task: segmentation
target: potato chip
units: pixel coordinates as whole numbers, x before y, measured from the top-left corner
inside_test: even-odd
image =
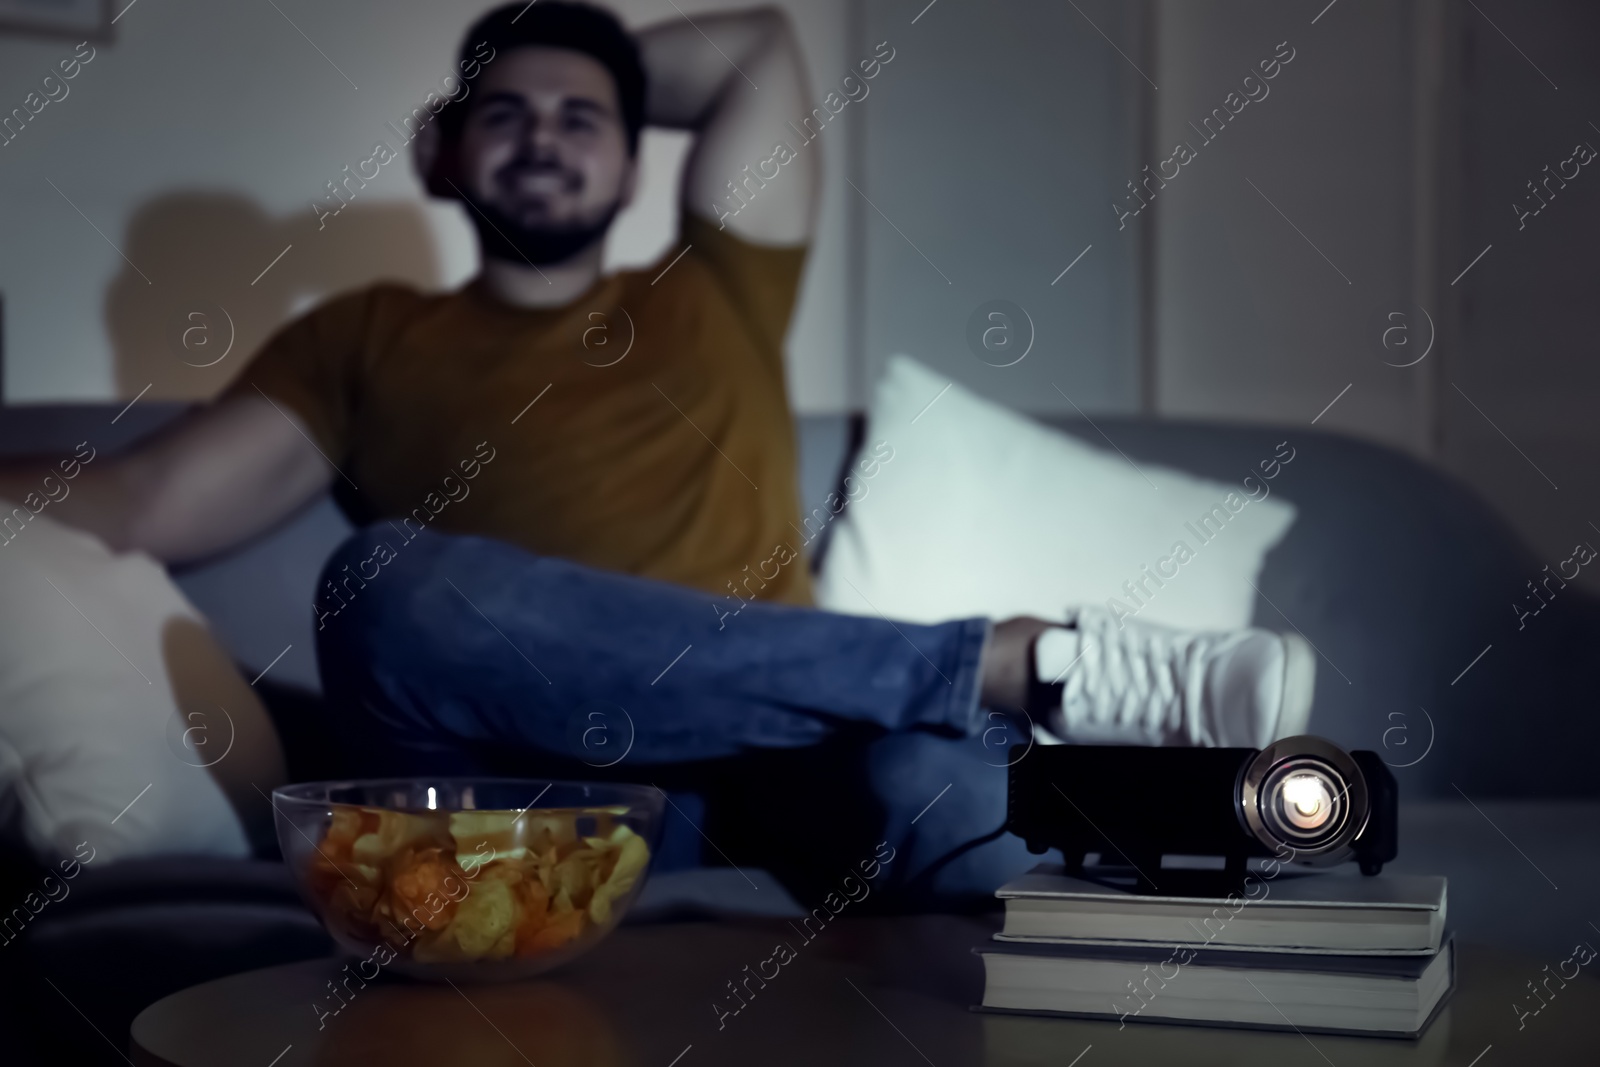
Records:
[[[503,882],[486,880],[478,883],[456,910],[450,929],[467,958],[474,959],[484,957],[506,933],[513,932],[520,917],[520,906],[510,887]]]
[[[587,913],[580,911],[571,911],[546,923],[541,929],[525,942],[519,942],[518,948],[521,955],[534,956],[560,948],[577,939],[584,931],[587,921]]]
[[[409,844],[433,838],[442,843],[448,841],[448,825],[441,817],[433,815],[418,815],[393,811],[377,811],[378,822],[376,827],[356,838],[350,848],[350,855],[356,862],[378,866],[400,849]]]
[[[453,853],[440,846],[418,848],[409,846],[393,857],[389,865],[389,890],[392,910],[396,915],[414,920],[429,930],[439,930],[449,925],[458,906],[456,899],[466,884],[463,873],[454,861]]]
[[[450,814],[449,829],[457,848],[457,861],[463,868],[471,870],[496,860],[523,860],[529,852],[525,843],[525,821],[521,821],[518,813],[498,811],[463,811]]]
[[[615,864],[606,880],[597,887],[589,904],[589,915],[597,925],[610,922],[612,902],[624,896],[631,890],[648,863],[648,846],[626,826],[618,826],[613,835],[617,853]]]

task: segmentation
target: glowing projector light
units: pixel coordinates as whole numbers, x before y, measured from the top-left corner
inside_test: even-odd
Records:
[[[1319,815],[1324,805],[1331,800],[1327,790],[1316,776],[1300,775],[1286,779],[1282,788],[1282,798],[1301,816],[1308,819]]]
[[[1061,745],[1012,750],[1007,827],[1037,853],[1060,848],[1069,870],[1082,871],[1085,855],[1099,853],[1104,864],[1130,866],[1147,886],[1161,869],[1163,856],[1220,856],[1225,870],[1242,874],[1251,857],[1264,856],[1320,866],[1355,860],[1364,874],[1377,874],[1397,853],[1397,787],[1391,772],[1374,751],[1347,752],[1322,738],[1303,736],[1280,740],[1262,750]]]

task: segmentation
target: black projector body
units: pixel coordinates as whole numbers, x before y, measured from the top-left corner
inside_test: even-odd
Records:
[[[1273,857],[1280,861],[1327,865],[1354,859],[1364,874],[1375,875],[1397,855],[1397,785],[1391,772],[1374,751],[1346,752],[1321,738],[1305,736],[1279,740],[1266,749],[1149,747],[1062,744],[1012,749],[1006,829],[1022,838],[1032,853],[1060,849],[1069,873],[1082,873],[1086,854],[1100,853],[1102,866],[1123,863],[1137,871],[1142,888],[1154,888],[1163,856],[1222,857],[1229,875],[1243,875],[1251,857]]]

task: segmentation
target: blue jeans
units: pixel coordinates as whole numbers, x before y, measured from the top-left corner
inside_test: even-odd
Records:
[[[753,601],[733,615],[726,597],[532,554],[494,539],[423,531],[408,541],[398,527],[380,522],[350,537],[328,563],[318,595],[318,655],[325,691],[346,751],[360,774],[499,774],[636,781],[658,784],[673,800],[659,862],[668,868],[706,861],[766,867],[809,908],[885,841],[895,851],[888,886],[901,907],[992,904],[993,889],[1034,863],[1019,840],[1003,834],[928,872],[934,861],[1000,827],[1005,817],[1007,744],[1027,740],[1011,722],[978,705],[980,658],[991,624],[982,618],[922,626]]]

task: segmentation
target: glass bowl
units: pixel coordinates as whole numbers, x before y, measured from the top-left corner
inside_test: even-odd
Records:
[[[544,972],[585,953],[613,929],[641,890],[659,835],[665,798],[656,788],[635,785],[483,778],[409,778],[294,784],[273,791],[277,840],[303,897],[341,948],[366,958],[356,972],[368,980],[385,967],[423,979],[459,981],[514,980]]]

